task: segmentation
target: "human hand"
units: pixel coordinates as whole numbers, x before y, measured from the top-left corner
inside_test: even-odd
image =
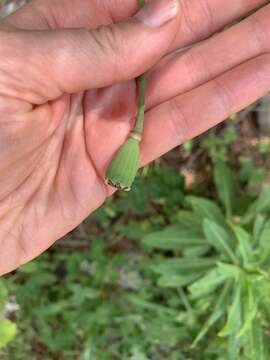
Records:
[[[56,240],[71,230],[104,201],[111,191],[104,183],[103,179],[108,163],[129,132],[136,112],[136,87],[133,78],[152,67],[148,79],[147,109],[142,149],[141,163],[145,164],[187,139],[200,133],[254,101],[268,91],[270,84],[269,67],[270,7],[266,6],[255,14],[231,28],[191,47],[196,42],[206,38],[228,23],[244,15],[249,11],[268,2],[263,0],[236,1],[229,3],[225,0],[182,0],[179,12],[162,26],[155,27],[157,20],[146,20],[145,15],[112,26],[90,31],[75,28],[93,28],[121,21],[137,12],[137,0],[117,1],[60,0],[56,2],[48,0],[38,0],[0,22],[0,112],[1,116],[0,191],[0,273],[5,273],[28,261],[46,249]],[[171,1],[159,0],[164,5]],[[180,52],[175,50],[188,47]]]

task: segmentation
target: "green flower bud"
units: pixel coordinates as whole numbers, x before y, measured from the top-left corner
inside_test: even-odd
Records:
[[[138,107],[138,111],[134,129],[129,136],[126,142],[122,145],[113,158],[111,163],[108,168],[105,179],[106,183],[120,190],[130,191],[138,170],[140,151],[140,147],[141,135],[143,131],[145,104],[146,80],[145,73],[138,78],[139,90]],[[145,6],[145,0],[137,0],[140,7]]]
[[[106,176],[106,183],[120,190],[126,191],[130,191],[138,170],[139,163],[140,145],[140,135],[135,133],[131,133],[129,137],[125,143],[119,148],[117,152],[113,158],[111,163],[107,171]]]

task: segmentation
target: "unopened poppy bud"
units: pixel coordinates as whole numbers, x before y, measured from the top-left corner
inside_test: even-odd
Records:
[[[145,103],[146,79],[145,73],[138,78],[139,89],[138,106],[138,111],[134,129],[133,129],[125,143],[120,147],[114,156],[107,170],[105,181],[108,184],[118,189],[126,191],[130,191],[138,170],[139,164],[141,135],[143,130]],[[140,7],[144,6],[145,2],[144,0],[138,0]]]
[[[139,165],[140,143],[141,138],[139,134],[131,133],[125,143],[119,148],[112,161],[107,171],[106,176],[106,183],[118,189],[126,191],[130,191],[138,170]]]

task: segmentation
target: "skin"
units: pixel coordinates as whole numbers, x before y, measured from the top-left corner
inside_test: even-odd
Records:
[[[114,153],[127,136],[136,115],[136,84],[132,79],[149,69],[144,138],[142,142],[141,165],[146,164],[184,141],[201,133],[258,99],[270,90],[270,7],[265,0],[236,0],[232,2],[225,0],[181,0],[179,15],[158,30],[147,28],[136,20],[123,20],[137,13],[137,1],[83,0],[37,0],[0,22],[0,261],[0,274],[6,273],[37,256],[57,240],[75,227],[112,194],[113,190],[104,184],[103,176]],[[262,7],[257,12],[233,26],[210,36],[227,25],[258,7]],[[85,29],[95,29],[103,25],[111,25],[90,32]],[[138,50],[138,44],[144,44],[143,50]]]

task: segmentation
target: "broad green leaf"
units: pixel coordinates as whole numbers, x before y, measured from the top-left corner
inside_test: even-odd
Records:
[[[265,224],[261,233],[259,237],[258,250],[260,258],[261,261],[264,262],[270,260],[270,218]]]
[[[234,294],[232,303],[228,310],[228,314],[227,321],[223,329],[217,334],[221,337],[226,337],[230,335],[236,337],[241,327],[242,321],[242,317],[241,296],[241,286],[236,286],[235,291],[234,289]]]
[[[254,252],[252,248],[252,245],[250,235],[242,228],[240,226],[232,225],[232,228],[238,242],[238,249],[242,258],[244,265],[247,265],[254,261]]]
[[[268,356],[266,354],[264,340],[263,329],[260,323],[260,319],[256,318],[254,318],[252,322],[251,327],[248,332],[246,336],[246,355],[247,355],[249,359],[264,360],[268,360]]]
[[[189,285],[190,284],[197,280],[197,279],[203,275],[203,273],[198,273],[198,274],[178,275],[164,275],[158,279],[158,282],[157,282],[160,287],[170,287],[174,288],[177,287],[177,288]]]
[[[263,188],[258,198],[250,205],[245,214],[242,221],[244,224],[249,222],[260,213],[266,211],[270,209],[270,187],[268,186],[264,188]]]
[[[218,195],[221,201],[225,208],[226,212],[226,213],[229,217],[232,213],[232,207],[234,194],[235,184],[234,177],[232,172],[228,165],[225,162],[221,161],[217,161],[214,166],[214,179]]]
[[[210,245],[215,248],[217,252],[218,252],[222,255],[227,259],[231,260],[233,263],[237,264],[238,260],[234,253],[233,249],[230,246],[230,242],[231,242],[229,234],[224,230],[224,228],[219,225],[215,222],[208,219],[205,219],[203,223],[203,227],[204,233]]]
[[[205,241],[202,234],[200,234],[197,230],[187,229],[180,225],[172,225],[161,231],[147,235],[143,238],[142,242],[146,247],[150,248],[154,248],[166,250],[181,250],[185,247],[188,246],[201,245],[205,245]]]
[[[226,308],[230,300],[231,296],[231,282],[227,281],[223,288],[221,293],[214,307],[213,311],[206,321],[201,330],[195,339],[192,345],[192,348],[195,348],[197,345],[203,338],[207,333],[212,326],[222,317],[226,310]]]
[[[5,346],[14,339],[15,336],[17,331],[16,325],[14,323],[7,319],[2,319],[4,320],[0,320],[0,348],[2,348]]]
[[[207,295],[213,292],[229,278],[227,274],[222,274],[218,268],[215,268],[207,273],[207,274],[195,282],[188,288],[190,292],[193,299],[199,298]]]
[[[179,258],[175,257],[175,258],[161,260],[150,266],[150,267],[155,273],[168,276],[172,275],[195,274],[203,272],[201,271],[206,271],[212,268],[216,264],[217,258]]]
[[[190,204],[198,218],[202,220],[206,218],[213,221],[218,223],[220,225],[226,227],[226,221],[224,216],[221,210],[218,206],[214,201],[208,199],[195,196],[187,196],[186,199],[189,204]]]

